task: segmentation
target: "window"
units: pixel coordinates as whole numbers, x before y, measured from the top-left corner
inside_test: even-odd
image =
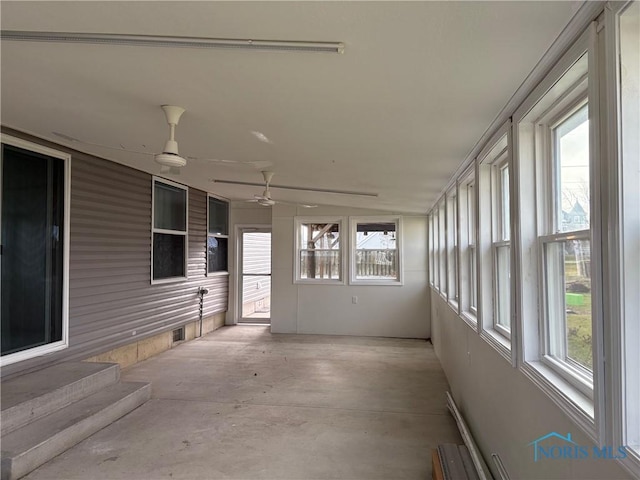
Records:
[[[401,219],[397,217],[369,217],[365,218],[350,218],[352,244],[351,283],[360,283],[386,285],[393,284],[401,284],[402,280],[401,257]]]
[[[505,158],[503,162],[493,167],[495,172],[497,189],[496,194],[497,222],[493,245],[495,277],[495,293],[494,328],[509,338],[511,329],[510,308],[511,287],[510,262],[510,230],[509,191],[509,169]]]
[[[541,238],[543,246],[544,290],[546,308],[545,317],[547,355],[590,377],[593,371],[591,262],[589,205],[590,201],[588,107],[585,102],[549,128],[552,140],[551,159],[551,177],[547,187],[552,194],[553,212],[548,221],[548,235]]]
[[[296,238],[295,283],[344,283],[344,275],[343,271],[344,261],[344,256],[341,236],[343,220],[334,218],[328,219],[319,218],[308,219],[296,217]]]
[[[209,195],[208,200],[208,220],[207,251],[207,273],[228,273],[228,203]]]
[[[434,265],[434,283],[436,290],[440,291],[440,265],[441,261],[440,252],[439,218],[439,214],[437,204],[433,210],[433,238],[434,258],[435,256]]]
[[[439,266],[439,285],[441,294],[446,297],[447,291],[447,262],[446,239],[446,222],[445,199],[443,198],[440,202],[438,208],[438,224]]]
[[[592,201],[592,196],[601,189],[599,176],[592,173],[599,168],[598,154],[600,119],[591,105],[598,105],[598,89],[588,87],[592,78],[590,44],[595,45],[596,27],[593,23],[523,103],[513,117],[518,139],[517,186],[520,213],[518,217],[521,247],[518,252],[520,301],[519,314],[522,318],[522,343],[523,371],[541,386],[564,410],[574,421],[595,438],[600,415],[596,408],[600,401],[594,385],[603,379],[598,360],[603,342],[598,336],[598,327],[602,321],[602,277],[592,267],[592,258],[601,258],[600,226],[594,227],[593,218],[600,218],[600,202]]]
[[[468,322],[474,329],[477,325],[477,264],[476,231],[476,216],[475,163],[462,175],[462,179],[458,185],[458,219],[460,228],[458,232],[459,242],[459,270],[460,283],[460,311],[464,320]]]
[[[429,239],[429,246],[428,244],[429,252],[429,280],[431,285],[435,287],[435,258],[434,235],[434,217],[432,213],[428,217]]]
[[[447,195],[446,205],[447,209],[447,256],[448,284],[449,300],[457,307],[459,298],[458,285],[458,257],[457,228],[457,196],[455,189]]]
[[[478,177],[477,183],[479,202],[478,217],[481,224],[487,227],[479,229],[478,255],[480,283],[480,304],[482,329],[481,335],[513,364],[514,359],[511,350],[511,269],[509,185],[509,165],[510,147],[509,143],[511,122],[507,121],[497,132],[479,156]]]
[[[477,298],[478,294],[477,275],[477,255],[476,232],[476,202],[475,183],[471,182],[467,184],[468,219],[467,223],[468,233],[469,265],[469,286],[470,300],[469,307],[472,312],[476,314],[477,308]]]
[[[187,188],[179,184],[153,177],[153,222],[152,235],[153,239],[152,246],[152,282],[173,281],[187,278],[187,241],[188,209]]]

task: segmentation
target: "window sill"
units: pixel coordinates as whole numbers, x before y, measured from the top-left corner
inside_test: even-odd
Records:
[[[514,367],[516,366],[513,358],[512,357],[512,351],[511,340],[507,338],[498,331],[492,328],[490,329],[483,329],[481,333],[481,337]]]
[[[151,282],[152,285],[161,284],[176,283],[183,282],[188,280],[188,277],[184,276],[185,277],[175,277],[159,279],[152,279]]]
[[[302,285],[332,285],[336,286],[345,285],[345,282],[342,280],[320,279],[295,279],[293,284]]]
[[[467,311],[463,311],[460,315],[460,317],[470,327],[475,331],[477,331],[477,324],[478,326],[477,317],[472,313]]]
[[[402,280],[382,279],[351,279],[349,283],[350,285],[377,286],[402,286],[403,284]]]
[[[459,305],[458,301],[450,299],[448,302],[448,305],[453,309],[455,313],[459,315],[460,314]]]
[[[230,272],[226,271],[216,271],[214,272],[207,272],[206,276],[208,277],[223,276],[228,276]]]
[[[594,416],[594,402],[579,389],[570,383],[554,370],[540,361],[526,362],[521,366],[521,371],[555,403],[582,431],[588,435],[593,442],[597,444],[598,440]]]

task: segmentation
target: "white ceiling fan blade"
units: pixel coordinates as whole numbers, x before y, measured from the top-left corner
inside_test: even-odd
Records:
[[[299,203],[276,200],[276,203],[290,205],[305,208],[317,208],[318,206],[319,205],[311,204],[303,204]]]
[[[291,190],[308,191],[322,193],[327,193],[373,197],[378,197],[377,193],[354,191],[331,189],[324,189],[312,187],[293,186],[270,184],[271,188],[287,189]],[[264,187],[263,183],[248,182],[216,179],[209,180],[214,183],[253,186]]]
[[[83,145],[91,146],[113,150],[143,155],[154,155],[154,152],[146,152],[129,149],[122,146],[116,147],[97,143],[81,140],[71,136],[58,132],[52,132],[54,135],[71,143],[75,143]]]
[[[187,157],[188,159],[220,164],[225,165],[233,166],[234,165],[249,166],[259,170],[265,168],[273,166],[273,162],[267,161],[245,161],[224,159],[206,158],[191,157]]]

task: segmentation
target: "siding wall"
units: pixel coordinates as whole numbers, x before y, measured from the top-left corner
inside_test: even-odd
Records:
[[[188,267],[188,280],[173,283],[150,285],[151,244],[151,203],[152,177],[147,173],[80,153],[72,151],[70,235],[69,349],[4,367],[1,372],[3,377],[61,361],[83,359],[156,334],[173,329],[198,319],[198,286],[205,286],[211,289],[204,302],[204,317],[227,311],[228,275],[206,277],[206,192],[189,188]],[[64,151],[68,149],[35,140],[11,131],[5,132]]]

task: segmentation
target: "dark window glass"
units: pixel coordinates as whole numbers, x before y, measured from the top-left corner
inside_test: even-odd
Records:
[[[227,260],[227,238],[223,238],[210,236],[208,238],[208,257],[207,255],[208,263],[208,273],[223,271],[228,271]]]
[[[181,188],[159,182],[155,182],[154,187],[154,227],[158,229],[181,231],[186,231],[186,190]]]
[[[185,236],[159,233],[154,233],[153,244],[153,279],[161,279],[179,277],[186,277],[185,266]]]
[[[62,317],[64,253],[64,160],[42,155],[8,145],[2,145],[2,217],[1,308],[1,351],[4,355],[55,342],[62,340]]]
[[[228,235],[228,203],[222,201],[209,196],[209,221],[208,232],[209,234]]]

